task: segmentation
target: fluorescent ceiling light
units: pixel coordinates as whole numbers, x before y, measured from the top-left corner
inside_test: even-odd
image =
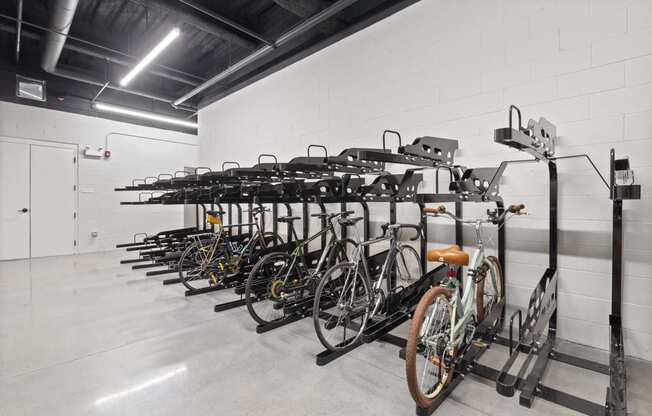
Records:
[[[144,57],[125,77],[120,80],[120,85],[125,86],[139,73],[147,66],[166,48],[180,35],[180,30],[177,28],[175,28],[167,35]]]
[[[198,128],[198,124],[194,122],[188,121],[181,119],[159,115],[154,113],[150,113],[112,105],[98,102],[93,103],[95,109],[102,111],[131,116],[166,123],[192,128]]]

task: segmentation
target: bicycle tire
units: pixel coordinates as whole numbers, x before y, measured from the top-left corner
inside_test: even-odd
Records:
[[[393,266],[397,277],[397,281],[403,281],[407,282],[417,280],[422,276],[421,261],[421,257],[414,247],[408,244],[400,246],[395,258]]]
[[[199,242],[195,241],[186,248],[179,259],[178,266],[178,272],[181,283],[189,290],[197,290],[205,287],[210,286],[209,277],[206,270],[200,270],[201,266],[201,259],[196,258],[199,247]],[[217,281],[221,280],[221,273],[216,269],[210,268],[208,272],[216,273],[218,277]],[[219,258],[219,248],[213,261]],[[196,282],[205,281],[205,284],[201,285]]]
[[[351,286],[341,288],[339,284],[346,283],[346,278],[342,281],[342,276],[346,276],[346,268],[350,269],[355,267],[354,263],[349,262],[338,264],[327,270],[322,277],[316,290],[313,306],[313,323],[318,338],[324,347],[331,351],[339,351],[356,342],[360,337],[364,329],[369,310],[371,295],[369,283],[359,270],[353,280],[362,283],[357,288],[363,287],[364,293],[357,293],[351,292],[355,301],[357,297],[367,302],[363,312],[359,306],[354,313],[344,318],[344,325],[341,325],[341,318],[331,313],[342,308],[337,303],[341,293],[347,291]],[[335,343],[328,338],[336,333],[325,333],[328,326],[334,325],[335,330],[342,326],[342,341]],[[347,327],[356,332],[353,337],[347,338],[346,333]],[[360,323],[351,322],[351,318],[360,318]],[[322,318],[325,322],[322,329]],[[340,338],[335,335],[335,339]]]
[[[423,296],[418,304],[412,319],[405,349],[406,375],[409,390],[412,397],[418,406],[428,408],[451,380],[454,373],[454,360],[456,352],[452,355],[447,368],[445,363],[443,366],[439,358],[437,365],[433,362],[440,371],[445,370],[445,374],[435,388],[430,394],[426,394],[422,391],[418,377],[417,360],[419,341],[422,331],[422,327],[430,306],[433,301],[439,298],[443,298],[449,310],[449,326],[448,331],[450,331],[450,315],[452,312],[452,307],[450,304],[451,293],[448,289],[441,287],[432,287]],[[425,362],[430,362],[430,357],[426,355]]]
[[[491,313],[491,309],[504,298],[504,276],[499,262],[497,258],[493,256],[488,256],[483,264],[482,269],[484,270],[485,276],[476,284],[476,316],[478,323],[483,321],[485,317]],[[493,291],[495,292],[493,304],[491,305],[486,305],[485,292],[485,287],[488,282],[495,283],[496,283]],[[495,270],[496,276],[492,276],[490,270]],[[495,325],[495,321],[490,324]],[[487,281],[491,276],[491,280]]]
[[[285,314],[282,307],[279,309],[282,315],[277,318],[271,319],[261,316],[264,304],[260,302],[272,302],[272,310],[274,310],[273,300],[274,296],[273,291],[273,276],[266,275],[262,276],[260,275],[268,272],[263,268],[281,260],[285,260],[287,265],[291,264],[292,258],[289,254],[281,252],[274,252],[263,256],[254,266],[248,276],[245,287],[245,299],[247,310],[254,321],[261,325],[265,325],[285,318]]]

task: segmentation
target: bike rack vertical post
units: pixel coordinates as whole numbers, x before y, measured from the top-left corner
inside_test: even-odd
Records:
[[[370,220],[369,209],[368,204],[363,199],[359,200],[363,210],[363,235],[364,241],[368,241],[370,238]],[[364,254],[366,258],[368,258],[370,249],[368,244],[364,248]]]
[[[309,215],[309,210],[307,201],[304,200],[302,203],[303,228],[303,235],[302,237],[305,241],[309,235],[309,220],[310,222]]]
[[[461,222],[455,221],[455,239],[456,243],[460,248],[464,248],[463,226]],[[459,218],[463,218],[463,205],[461,201],[455,201],[455,215]],[[462,267],[458,267],[457,274],[457,279],[459,282],[460,288],[463,289],[463,278],[462,273],[463,271]]]
[[[238,203],[236,203],[237,217],[237,222],[238,224],[242,224],[242,208],[240,204]],[[242,233],[242,225],[238,225],[238,234],[241,235]]]
[[[289,243],[291,242],[293,238],[291,230],[292,229],[292,225],[289,221],[287,224],[287,237],[286,241]],[[284,205],[286,209],[286,215],[291,217],[292,213],[292,209],[290,204],[288,203],[284,203]]]
[[[558,182],[557,167],[555,162],[549,160],[548,164],[549,176],[549,231],[549,268],[556,271],[557,270],[558,250]],[[552,337],[556,336],[557,322],[557,309],[556,307],[549,320],[548,334]],[[554,287],[555,292],[554,296],[557,300],[557,286]]]
[[[202,218],[203,226],[203,230],[206,230],[207,228],[206,224],[208,223],[205,221],[206,215],[206,206],[203,204],[198,204],[201,206],[202,210],[202,214],[203,214],[201,218]]]
[[[249,203],[248,204],[248,221],[247,221],[249,225],[248,226],[248,230],[250,237],[250,239],[253,235],[253,227],[251,224],[253,221],[253,211],[252,213],[253,208],[253,204],[251,202]]]
[[[425,203],[419,201],[418,204],[419,207],[420,223],[422,231],[420,239],[420,253],[422,274],[425,274],[427,271],[427,255],[428,233],[428,229],[427,218],[423,211],[425,207]]]
[[[276,236],[278,232],[278,205],[275,201],[272,205],[272,234]],[[276,243],[276,239],[274,243],[275,245]]]
[[[505,276],[506,271],[506,231],[504,225],[504,218],[498,225],[498,258],[502,273],[503,276]],[[501,315],[501,322],[504,322],[505,318],[505,314],[507,301],[506,299],[507,295],[506,290],[504,290],[504,299]],[[496,202],[498,216],[504,211],[504,204],[502,200]],[[520,325],[519,328],[520,331]]]
[[[321,248],[323,251],[326,247],[327,243],[326,239],[327,237],[325,233],[321,237]],[[321,228],[322,230],[326,228],[327,226],[327,221],[326,217],[321,216]],[[319,207],[322,214],[326,214],[326,210],[325,206],[322,202],[318,202]]]

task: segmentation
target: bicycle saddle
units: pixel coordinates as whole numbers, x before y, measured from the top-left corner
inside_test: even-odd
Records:
[[[464,266],[468,265],[469,261],[469,255],[464,251],[457,245],[452,245],[446,248],[436,249],[432,249],[427,251],[427,260],[431,262],[439,262]]]
[[[280,217],[276,220],[279,222],[288,223],[301,219],[301,217],[297,216],[286,216],[282,217]]]
[[[345,226],[352,226],[356,224],[358,222],[364,218],[362,217],[354,217],[350,218],[340,218],[338,221],[339,224]]]

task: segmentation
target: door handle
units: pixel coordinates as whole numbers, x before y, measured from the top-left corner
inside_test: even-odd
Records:
[[[28,208],[22,208],[22,209],[17,212],[26,213],[29,211]]]

